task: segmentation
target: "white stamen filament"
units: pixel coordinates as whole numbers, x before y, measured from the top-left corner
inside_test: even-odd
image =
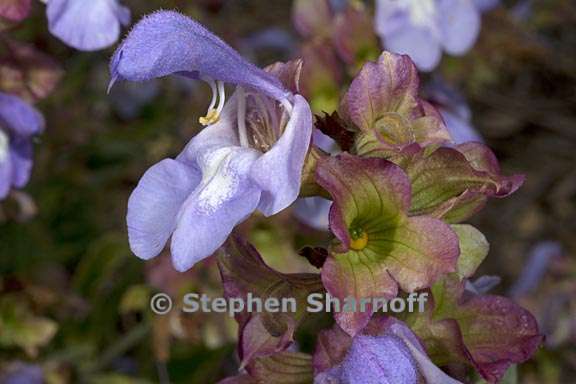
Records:
[[[226,98],[224,84],[222,81],[215,81],[208,77],[204,76],[200,79],[204,81],[210,86],[212,93],[212,98],[206,114],[205,116],[199,118],[199,121],[202,125],[207,126],[218,122],[225,103]],[[218,105],[216,109],[215,108],[217,101]]]
[[[292,115],[293,106],[287,98],[281,100],[281,103],[284,108],[289,115]]]
[[[238,132],[240,144],[243,147],[249,147],[247,131],[246,124],[246,96],[243,87],[239,86],[237,87],[238,103],[237,115],[238,121],[237,123],[238,127]]]
[[[218,89],[219,105],[218,103],[217,112],[219,116],[224,107],[226,97],[224,83],[221,81],[217,81]]]
[[[9,154],[9,139],[8,134],[4,133],[2,129],[0,129],[0,163],[3,163],[7,158]]]

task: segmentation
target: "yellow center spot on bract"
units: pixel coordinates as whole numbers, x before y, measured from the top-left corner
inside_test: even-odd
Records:
[[[206,126],[211,125],[217,123],[219,120],[220,115],[216,109],[210,109],[206,115],[207,116],[200,117],[198,122],[204,126]]]
[[[366,232],[362,232],[357,238],[353,238],[350,244],[350,248],[357,251],[363,250],[367,245],[368,241],[368,236]]]

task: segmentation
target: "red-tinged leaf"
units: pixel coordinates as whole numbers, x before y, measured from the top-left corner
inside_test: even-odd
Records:
[[[3,19],[8,22],[15,23],[19,22],[25,19],[29,15],[31,8],[31,0],[2,0],[0,3],[0,22]]]
[[[464,290],[464,283],[457,275],[452,275],[442,281],[435,284],[432,290],[432,300],[425,313],[410,313],[407,322],[424,343],[433,361],[438,365],[446,365],[456,363],[467,364],[473,367],[490,383],[496,383],[501,379],[509,366],[527,361],[542,343],[543,337],[539,332],[537,322],[530,313],[505,297],[489,295],[476,295]]]
[[[303,320],[306,315],[306,304],[308,295],[324,291],[318,274],[282,274],[272,269],[266,265],[254,247],[233,234],[219,253],[218,263],[224,287],[224,293],[227,298],[241,298],[247,304],[249,293],[253,297],[263,300],[274,298],[278,300],[285,298],[295,298],[297,303],[295,312],[291,312],[291,306],[287,312],[273,313],[266,312],[265,307],[261,312],[255,311],[250,313],[246,310],[235,317],[240,326],[240,354],[243,366],[250,362],[254,357],[272,354],[286,349],[293,341],[293,334],[299,322]]]
[[[346,124],[339,116],[337,112],[333,112],[332,114],[324,113],[324,116],[316,115],[315,126],[317,128],[324,134],[333,139],[343,151],[350,151],[350,150],[354,144],[354,138],[355,132],[351,131],[346,125]]]
[[[305,247],[299,251],[299,255],[305,257],[310,263],[312,265],[317,268],[321,268],[325,262],[328,256],[328,252],[327,249],[320,247]]]
[[[255,378],[257,384],[262,384],[274,383],[281,384],[309,384],[314,381],[312,365],[312,357],[307,354],[296,352],[283,352],[264,357],[260,357],[254,360],[247,368],[251,376]]]
[[[410,182],[406,174],[396,165],[384,159],[355,157],[345,154],[321,160],[317,169],[317,182],[331,194],[334,201],[330,213],[330,229],[341,243],[331,248],[331,254],[322,268],[322,280],[328,292],[342,301],[350,295],[358,300],[373,298],[391,298],[396,296],[399,287],[408,292],[431,286],[442,275],[456,270],[456,263],[459,252],[457,236],[448,225],[439,220],[425,216],[409,217],[407,213],[410,206],[411,193]],[[342,312],[335,313],[336,322],[352,336],[365,326],[371,317],[372,308],[369,304],[366,311]]]
[[[377,62],[367,62],[352,82],[340,105],[340,111],[344,119],[358,127],[362,132],[356,136],[355,153],[364,156],[389,158],[413,145],[424,146],[447,143],[450,137],[441,117],[434,107],[419,97],[419,81],[417,69],[408,56],[383,52]]]
[[[39,51],[33,46],[24,44],[13,40],[2,39],[3,48],[0,58],[0,87],[6,92],[18,95],[30,102],[34,102],[42,99],[48,96],[54,89],[58,83],[63,73],[62,69],[51,57]]]
[[[338,13],[334,21],[333,41],[336,49],[340,57],[347,63],[353,65],[364,63],[368,60],[372,60],[376,59],[381,50],[374,29],[371,16],[363,3],[359,2],[349,2],[343,12]]]
[[[316,38],[326,36],[330,34],[331,27],[333,16],[329,0],[295,0],[293,4],[292,13],[292,20],[295,27],[302,36],[309,38]]]
[[[401,165],[412,181],[412,199],[411,214],[416,215],[426,214],[453,222],[468,218],[482,207],[488,197],[505,197],[517,190],[523,181],[523,177],[516,175],[508,177],[491,171],[498,169],[491,162],[489,167],[480,168],[480,164],[487,163],[479,160],[467,159],[465,155],[456,149],[448,148],[438,148],[429,154],[422,150],[404,157],[401,161]],[[491,153],[487,148],[483,146],[484,153]]]

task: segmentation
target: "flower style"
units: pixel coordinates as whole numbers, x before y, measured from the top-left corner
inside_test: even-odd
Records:
[[[32,140],[33,136],[41,132],[44,128],[44,120],[42,115],[33,107],[19,98],[5,93],[0,93],[0,200],[6,197],[12,188],[21,188],[25,186],[29,180],[30,175],[33,163],[33,145]]]
[[[409,55],[421,71],[431,71],[439,64],[443,51],[456,56],[465,54],[474,44],[479,33],[481,10],[487,8],[489,4],[479,1],[477,5],[474,0],[376,0],[376,30],[387,49],[393,52]]]
[[[319,334],[319,342],[313,360],[315,372],[314,384],[329,384],[333,383],[350,384],[394,383],[413,384],[424,382],[431,384],[456,384],[460,382],[448,376],[432,363],[427,355],[423,346],[414,333],[403,323],[393,318],[381,318],[374,318],[360,334],[351,337],[343,331],[336,325],[332,329],[323,331]]]
[[[130,10],[120,4],[118,0],[47,0],[47,7],[46,11],[50,32],[68,45],[76,49],[84,51],[93,51],[103,49],[112,45],[118,40],[122,26],[127,26],[130,22]]]
[[[138,23],[113,56],[111,64],[112,83],[119,80],[143,81],[172,74],[179,74],[208,82],[213,91],[213,98],[206,115],[199,120],[206,128],[191,140],[182,153],[175,159],[164,159],[147,171],[130,197],[127,218],[130,245],[133,252],[142,259],[149,259],[159,254],[170,237],[173,264],[177,270],[184,271],[211,254],[221,246],[235,226],[257,209],[268,217],[291,205],[299,193],[302,168],[311,138],[312,126],[312,115],[308,104],[302,96],[295,94],[301,63],[277,64],[264,71],[244,60],[236,51],[195,21],[176,12],[161,11],[148,16]],[[238,89],[229,100],[225,100],[224,82],[236,84]]]

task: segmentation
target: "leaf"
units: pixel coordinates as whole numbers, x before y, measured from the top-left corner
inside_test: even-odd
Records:
[[[5,21],[15,23],[19,22],[25,19],[29,15],[31,8],[31,0],[3,0],[0,4],[0,22]]]
[[[54,90],[63,74],[63,71],[57,62],[49,56],[37,50],[34,46],[26,44],[10,39],[5,38],[1,40],[2,44],[2,50],[0,56],[0,85],[3,91],[18,95],[30,102],[36,102],[48,96]]]
[[[265,264],[255,248],[238,236],[232,235],[218,255],[218,263],[224,287],[225,298],[240,298],[247,304],[250,295],[264,300],[273,298],[279,300],[290,298],[296,300],[296,310],[292,312],[292,308],[287,306],[288,312],[272,313],[265,310],[261,312],[254,311],[250,313],[246,310],[235,317],[240,326],[240,357],[244,366],[257,356],[268,355],[285,350],[293,341],[293,335],[297,326],[306,316],[306,304],[308,296],[313,293],[324,292],[319,274],[283,274],[272,269]]]
[[[470,225],[452,225],[451,228],[459,236],[460,255],[458,261],[458,273],[461,278],[468,278],[472,276],[480,265],[487,255],[489,250],[489,245],[484,235],[477,229]]]
[[[38,353],[38,349],[49,343],[56,333],[58,328],[57,323],[47,318],[35,316],[29,309],[24,302],[22,297],[12,296],[5,296],[0,303],[0,345],[6,347],[18,347],[22,349],[31,357],[36,357]]]
[[[341,103],[340,112],[344,120],[356,126],[362,132],[357,135],[354,150],[356,154],[363,156],[390,158],[414,145],[418,147],[445,143],[450,140],[450,136],[438,111],[431,105],[419,97],[419,82],[418,71],[409,56],[383,52],[378,61],[366,63],[352,82]]]
[[[299,251],[299,255],[305,257],[310,263],[312,265],[317,268],[321,268],[325,262],[328,256],[328,252],[325,248],[319,247],[305,247]]]
[[[324,116],[316,115],[315,127],[319,129],[324,134],[333,139],[340,147],[344,151],[349,151],[352,147],[354,143],[354,132],[347,128],[344,121],[340,118],[337,112],[333,112],[332,114],[324,113]]]
[[[433,361],[440,366],[455,363],[464,363],[472,366],[490,383],[498,382],[510,366],[528,360],[542,343],[543,337],[539,332],[536,320],[529,312],[505,297],[490,295],[473,295],[463,289],[464,284],[455,274],[435,284],[432,290],[433,301],[425,313],[412,313],[408,315],[407,321],[416,334],[422,339]]]
[[[363,3],[359,2],[348,2],[343,12],[339,12],[336,16],[334,22],[333,39],[335,47],[340,57],[347,63],[353,65],[357,65],[376,58],[379,54],[381,50],[374,29],[372,18]]]
[[[309,384],[313,382],[313,378],[312,359],[310,355],[297,352],[281,352],[270,356],[257,358],[247,369],[255,379],[258,384],[276,383],[279,384]]]
[[[456,222],[468,218],[482,207],[488,197],[505,197],[516,191],[523,182],[524,178],[519,175],[506,177],[494,172],[496,168],[475,168],[473,164],[479,165],[475,161],[467,159],[464,154],[455,149],[449,148],[439,148],[428,154],[422,150],[404,157],[401,162],[402,167],[410,177],[412,184],[412,199],[411,214],[416,215],[425,214],[444,219],[450,222]]]

